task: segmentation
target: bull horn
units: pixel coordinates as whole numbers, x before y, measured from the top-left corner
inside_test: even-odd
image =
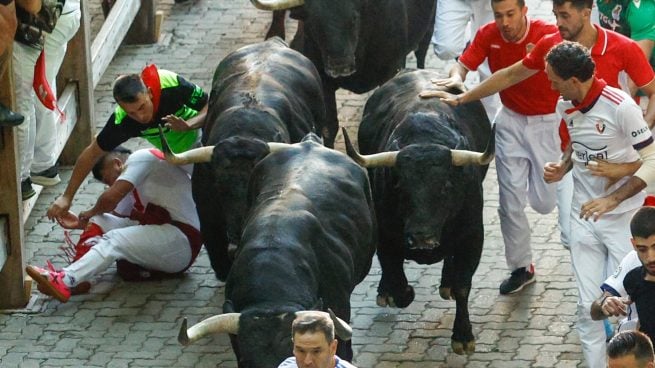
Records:
[[[293,146],[292,144],[273,142],[268,142],[267,144],[269,148],[270,153],[273,153],[287,150]]]
[[[304,4],[304,0],[251,0],[251,1],[255,7],[261,10],[265,10],[269,11],[289,9],[290,8],[300,6]]]
[[[354,147],[351,142],[348,134],[345,128],[342,127],[342,131],[348,156],[361,166],[368,168],[383,167],[391,167],[395,166],[396,160],[398,153],[397,151],[389,152],[385,152],[369,155],[361,155]]]
[[[238,334],[240,313],[226,313],[214,316],[213,316],[202,321],[187,329],[187,319],[184,317],[178,336],[178,342],[183,345],[186,346],[208,335],[221,333]]]
[[[346,341],[350,340],[352,336],[352,329],[348,323],[336,316],[336,314],[328,307],[328,314],[330,318],[333,322],[335,329],[335,335],[339,337],[341,340]],[[300,317],[306,314],[326,313],[319,311],[315,311],[299,311],[295,312],[296,317]]]
[[[175,154],[171,149],[163,133],[163,129],[159,125],[160,138],[163,152],[167,162],[176,165],[184,165],[192,163],[199,163],[210,162],[214,147],[215,146],[209,146],[193,149],[180,154]]]
[[[465,150],[459,150],[451,149],[451,153],[452,165],[456,166],[473,165],[487,165],[494,159],[495,135],[495,123],[492,127],[490,137],[488,141],[486,149],[483,153]]]

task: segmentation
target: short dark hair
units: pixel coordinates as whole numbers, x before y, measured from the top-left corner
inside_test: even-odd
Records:
[[[136,101],[139,94],[147,92],[147,88],[139,74],[129,74],[120,76],[114,81],[113,90],[113,97],[118,102],[124,102],[131,103]]]
[[[630,228],[631,234],[633,238],[638,237],[643,238],[647,238],[655,234],[655,207],[648,206],[644,206],[639,209],[633,216],[630,222]]]
[[[525,0],[516,0],[518,5],[522,8],[525,7]],[[506,0],[491,0],[492,4],[494,3],[498,3],[504,1],[508,1]]]
[[[630,355],[633,355],[638,362],[644,364],[654,361],[654,354],[652,342],[648,336],[640,331],[628,330],[615,335],[610,341],[607,347],[608,358],[615,359]]]
[[[303,312],[292,322],[292,337],[295,337],[296,334],[300,334],[322,332],[325,336],[329,345],[335,338],[335,329],[334,324],[327,312],[311,311],[308,312]]]
[[[568,2],[571,3],[571,6],[579,10],[586,9],[584,8],[592,9],[593,5],[593,0],[553,0],[553,4],[557,6],[561,6]]]
[[[595,68],[595,64],[588,49],[579,43],[570,41],[564,41],[551,48],[546,56],[546,60],[556,74],[561,78],[565,80],[575,76],[579,81],[584,82],[589,80],[594,74]]]
[[[103,154],[96,162],[92,169],[92,172],[95,179],[102,182],[103,180],[102,175],[102,171],[106,163],[107,162],[115,157],[128,156],[132,153],[132,151],[122,146],[118,146],[111,151]]]

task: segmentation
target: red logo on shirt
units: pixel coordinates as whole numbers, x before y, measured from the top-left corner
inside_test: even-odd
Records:
[[[605,128],[605,126],[604,122],[600,121],[596,122],[595,126],[598,132],[602,134],[604,132]]]

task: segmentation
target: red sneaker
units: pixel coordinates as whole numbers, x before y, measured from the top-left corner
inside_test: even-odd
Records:
[[[39,291],[45,294],[53,297],[65,304],[69,299],[71,295],[71,291],[69,287],[64,284],[63,279],[65,275],[64,270],[56,271],[50,262],[48,262],[48,270],[42,268],[29,265],[25,268],[27,273],[33,280],[37,282]]]

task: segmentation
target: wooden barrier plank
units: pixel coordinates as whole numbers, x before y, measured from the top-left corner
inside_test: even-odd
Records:
[[[0,308],[11,308],[24,306],[27,302],[24,283],[23,236],[24,236],[20,190],[17,145],[15,134],[15,128],[0,127],[0,214],[4,219],[4,224],[8,242],[5,245],[6,260],[0,270]],[[12,47],[7,50],[9,57],[7,71],[0,76],[0,102],[12,109],[16,108],[14,92],[13,73],[11,63]]]
[[[118,0],[114,5],[103,25],[93,42],[91,46],[91,59],[93,67],[92,74],[93,88],[96,87],[105,71],[111,61],[122,41],[127,33],[130,26],[137,14],[141,5],[141,1],[129,0]]]

